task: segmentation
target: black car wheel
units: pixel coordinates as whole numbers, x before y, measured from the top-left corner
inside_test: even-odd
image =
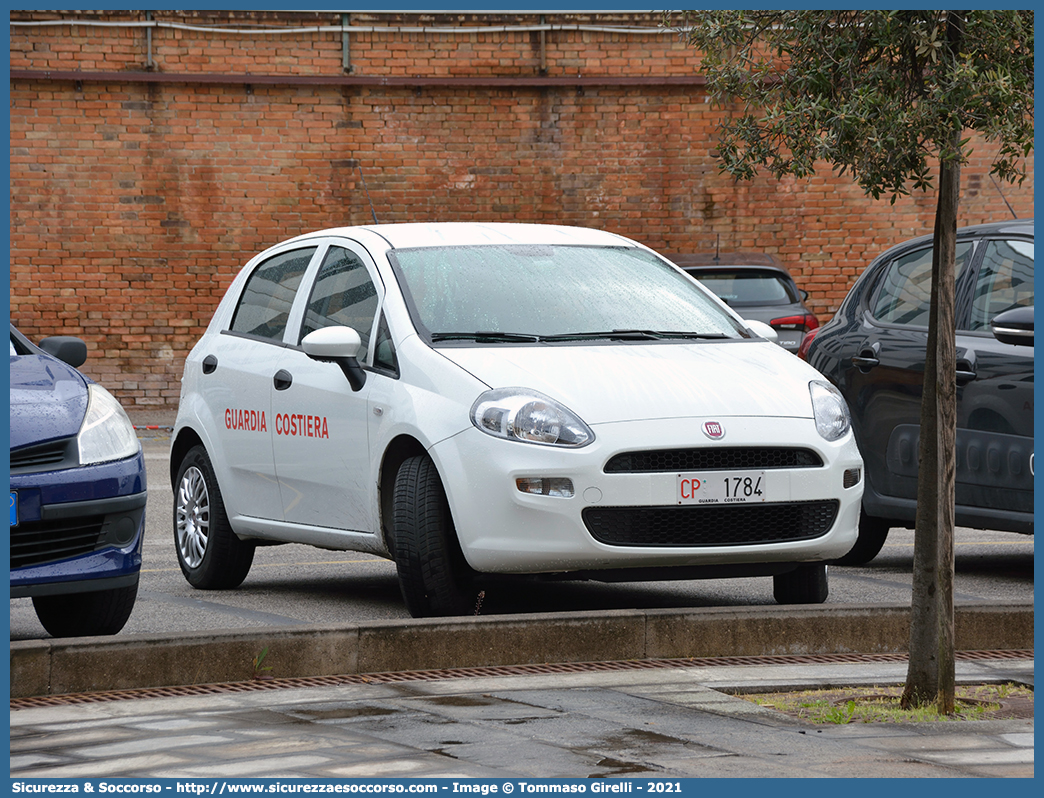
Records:
[[[442,483],[434,464],[429,457],[423,455],[409,458],[402,463],[397,474],[394,487],[392,524],[394,537],[395,558],[400,587],[407,609],[413,617],[468,615],[474,611],[477,594],[473,586],[474,573],[467,564],[461,550]]]
[[[38,618],[48,633],[57,638],[88,636],[113,635],[121,631],[130,616],[135,604],[138,586],[137,582],[129,586],[85,593],[39,596],[33,597],[33,604]]]
[[[856,543],[848,553],[832,562],[838,565],[860,565],[870,562],[878,555],[884,544],[890,529],[890,524],[887,520],[868,516],[864,510],[860,509],[858,536]]]
[[[826,601],[828,594],[827,563],[816,563],[799,566],[795,571],[774,575],[773,580],[773,592],[775,600],[780,604],[818,604]]]
[[[255,544],[240,540],[232,531],[211,462],[203,446],[196,446],[189,450],[182,461],[177,477],[174,507],[174,527],[175,545],[180,567],[185,577],[194,587],[202,589],[228,589],[238,587],[247,576],[253,560]]]

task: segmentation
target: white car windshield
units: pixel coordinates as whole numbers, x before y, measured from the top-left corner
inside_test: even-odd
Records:
[[[607,339],[743,338],[750,335],[686,276],[645,250],[623,247],[524,245],[485,245],[481,246],[398,249],[391,254],[417,330],[432,341],[466,340],[523,342]]]

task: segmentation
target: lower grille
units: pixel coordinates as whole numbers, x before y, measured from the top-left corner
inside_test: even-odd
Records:
[[[99,544],[104,516],[28,522],[10,529],[10,565],[12,569],[38,565],[84,554],[94,551]]]
[[[746,505],[677,506],[655,507],[587,507],[582,514],[587,529],[595,539],[608,545],[666,547],[733,546],[806,540],[817,538],[827,533],[836,519],[840,503],[835,500]]]

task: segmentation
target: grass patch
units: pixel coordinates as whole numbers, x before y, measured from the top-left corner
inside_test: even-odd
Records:
[[[966,721],[1033,717],[1033,689],[1011,683],[958,686],[956,690],[956,712],[943,716],[933,707],[905,710],[899,707],[903,686],[874,686],[756,694],[746,694],[742,697],[759,705],[817,724],[882,723],[949,721]]]

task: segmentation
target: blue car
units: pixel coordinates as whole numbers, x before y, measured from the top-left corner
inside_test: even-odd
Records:
[[[147,491],[144,458],[132,424],[115,397],[75,369],[86,360],[86,345],[81,339],[64,336],[45,338],[36,346],[12,326],[10,334],[10,578],[12,598],[31,597],[40,622],[53,637],[109,635],[119,632],[128,620],[136,600],[140,571]]]

